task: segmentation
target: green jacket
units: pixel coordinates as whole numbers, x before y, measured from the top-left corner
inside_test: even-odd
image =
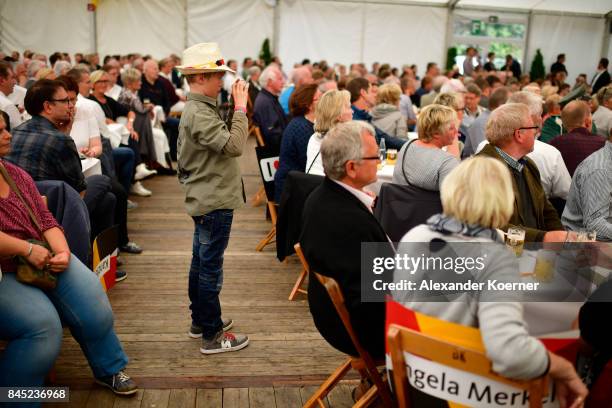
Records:
[[[193,93],[189,93],[180,121],[177,147],[179,178],[185,192],[185,204],[188,214],[192,216],[200,216],[219,209],[238,209],[244,202],[244,198],[241,174],[237,155],[227,153],[224,148],[229,139],[231,134],[237,133],[245,139],[248,125],[246,115],[240,112],[235,113],[232,120],[232,128],[230,132],[217,111],[216,100],[207,96]]]
[[[546,232],[556,230],[565,230],[555,209],[547,199],[541,184],[539,170],[533,161],[525,156],[526,164],[523,169],[523,174],[532,197],[537,225],[525,225],[522,205],[518,197],[518,190],[514,177],[512,177],[513,189],[515,195],[514,210],[508,226],[519,226],[527,231],[525,239],[528,242],[541,242]],[[503,158],[498,154],[493,145],[487,144],[478,155],[491,157],[501,161],[507,165]]]

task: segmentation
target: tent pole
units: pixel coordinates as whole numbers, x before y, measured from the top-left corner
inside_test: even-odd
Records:
[[[612,37],[612,33],[610,33],[609,29],[612,23],[612,12],[610,12],[604,17],[606,17],[605,21],[605,25],[603,35],[602,47],[601,52],[601,56],[607,56],[608,54],[609,47],[610,43],[610,38]]]
[[[441,59],[441,63],[440,67],[446,67],[446,60],[448,49],[451,47],[454,35],[453,24],[453,17],[454,11],[456,7],[460,0],[449,0],[447,8],[448,8],[446,28],[445,45]],[[445,69],[441,71],[445,72]]]
[[[523,61],[523,72],[526,73],[531,71],[528,68],[528,62],[531,62],[530,56],[529,51],[530,53],[529,45],[531,33],[531,29],[533,18],[533,13],[531,10],[528,14],[528,18],[526,31],[525,36],[525,43]]]
[[[91,38],[92,44],[91,42],[92,53],[98,53],[98,49],[97,28],[97,10],[96,11],[95,8],[91,14],[91,27],[92,29]]]
[[[189,25],[188,12],[188,0],[184,0],[184,31],[183,46],[183,50],[187,48],[188,48],[188,42],[189,28],[188,23]]]
[[[279,52],[279,43],[278,38],[279,40],[280,22],[280,4],[281,0],[274,1],[273,12],[273,25],[272,42],[273,56],[278,56]]]

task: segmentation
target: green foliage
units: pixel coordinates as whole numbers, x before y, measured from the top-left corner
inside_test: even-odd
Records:
[[[270,43],[268,38],[267,38],[263,41],[261,50],[259,54],[259,58],[263,60],[266,66],[272,62],[272,55],[270,49]]]
[[[450,47],[447,52],[446,69],[447,70],[452,70],[454,65],[455,65],[455,60],[458,54],[457,53],[457,48],[455,47]]]
[[[539,79],[545,79],[545,68],[543,60],[543,56],[540,50],[541,49],[537,49],[536,54],[531,65],[530,76],[532,81]]]

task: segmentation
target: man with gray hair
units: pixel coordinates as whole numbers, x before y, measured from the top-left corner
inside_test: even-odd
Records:
[[[362,189],[375,180],[379,155],[373,126],[361,121],[351,121],[339,124],[328,132],[321,145],[321,155],[326,177],[320,186],[311,193],[304,206],[302,233],[299,241],[311,270],[336,280],[340,286],[357,336],[364,347],[375,358],[384,356],[384,303],[361,303],[361,243],[366,242],[388,242],[386,234],[372,213],[373,198]],[[317,279],[309,279],[308,296],[311,314],[318,330],[331,345],[343,352],[355,356],[356,352],[324,288]],[[393,251],[389,243],[388,253],[384,256],[392,256]]]
[[[535,124],[529,109],[524,103],[509,103],[499,107],[491,113],[486,129],[486,135],[489,142],[478,154],[494,158],[506,164],[513,177],[513,187],[515,198],[513,214],[508,225],[520,226],[526,230],[525,240],[529,242],[564,242],[566,235],[556,210],[548,200],[541,183],[538,168],[532,159],[525,156],[533,150],[536,136],[539,126]]]
[[[277,65],[270,65],[264,69],[259,79],[259,82],[262,88],[254,102],[253,122],[259,126],[262,133],[265,145],[270,148],[273,152],[279,152],[282,135],[288,121],[278,99],[284,84],[284,79],[280,70]]]
[[[541,183],[548,199],[558,198],[562,200],[566,200],[571,183],[571,178],[561,154],[558,149],[537,139],[542,127],[542,101],[540,96],[527,91],[513,93],[508,99],[508,103],[521,103],[527,106],[533,122],[538,127],[533,151],[527,156],[534,161],[539,170]]]

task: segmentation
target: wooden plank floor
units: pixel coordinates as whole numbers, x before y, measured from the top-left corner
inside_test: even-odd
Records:
[[[142,389],[135,395],[128,397],[114,396],[111,392],[102,389],[82,390],[70,390],[70,403],[53,403],[43,404],[48,408],[66,408],[79,407],[92,408],[96,407],[123,408],[257,408],[288,408],[301,407],[309,398],[316,388],[311,386],[293,387],[271,387],[231,388],[215,389],[208,388]],[[351,397],[352,385],[343,383],[337,386],[324,401],[325,406],[329,408],[346,408],[351,407],[353,403]]]
[[[304,295],[298,295],[298,301],[286,300],[301,267],[295,257],[281,264],[275,257],[275,245],[270,245],[260,254],[253,249],[270,228],[270,223],[265,221],[265,207],[252,207],[249,203],[235,213],[230,243],[225,254],[224,283],[221,298],[223,314],[235,320],[233,331],[248,333],[252,342],[243,351],[206,356],[199,352],[199,341],[186,336],[190,323],[187,289],[193,227],[191,219],[185,213],[180,185],[175,177],[158,176],[143,183],[154,193],[150,198],[132,198],[140,207],[129,213],[129,238],[144,247],[143,255],[123,256],[128,278],[114,287],[109,294],[115,317],[115,329],[130,360],[127,371],[143,389],[135,399],[114,399],[111,393],[94,387],[90,370],[77,343],[66,333],[57,366],[57,384],[69,385],[76,393],[76,406],[214,406],[238,407],[247,406],[299,406],[312,392],[343,360],[343,356],[328,345],[314,327]],[[251,197],[260,187],[252,140],[241,162],[247,197]],[[337,401],[332,406],[345,406],[351,398],[344,384],[330,399]]]

